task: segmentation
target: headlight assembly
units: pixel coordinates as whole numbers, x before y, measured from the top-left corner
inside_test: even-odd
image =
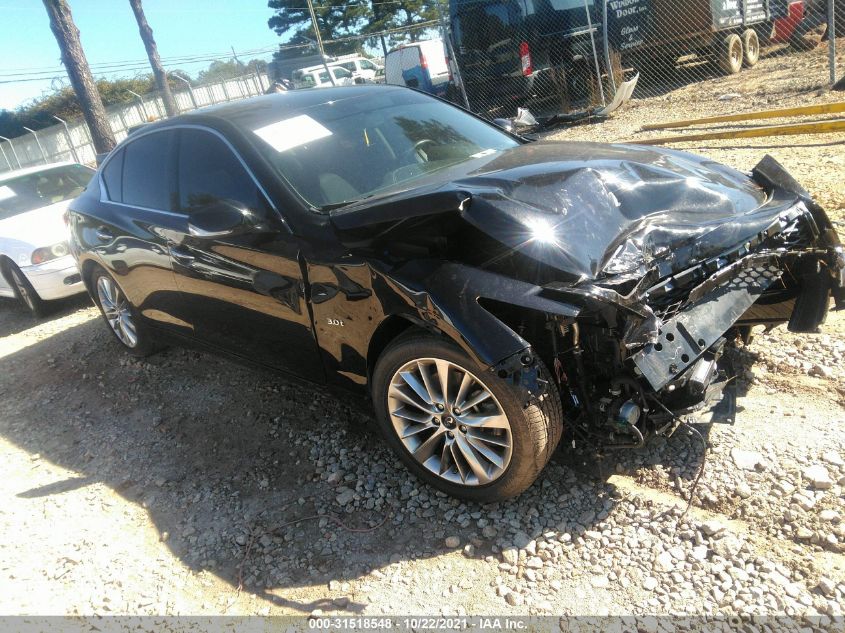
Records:
[[[51,246],[39,248],[32,253],[31,260],[33,265],[41,264],[51,260],[63,257],[69,253],[68,245],[67,242],[61,242]]]

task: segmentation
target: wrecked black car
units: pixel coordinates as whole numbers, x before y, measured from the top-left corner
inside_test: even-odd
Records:
[[[523,492],[541,472],[563,435],[599,448],[636,448],[655,436],[671,434],[690,417],[732,416],[732,355],[754,326],[786,324],[793,331],[814,333],[825,318],[832,295],[842,308],[845,253],[825,213],[775,161],[767,157],[747,175],[690,154],[635,146],[530,142],[509,134],[458,108],[408,89],[389,86],[359,86],[271,95],[206,109],[143,127],[111,152],[84,194],[70,205],[71,245],[86,285],[116,340],[133,355],[151,354],[164,340],[186,340],[322,384],[347,388],[370,396],[386,440],[416,476],[451,494],[486,502]]]

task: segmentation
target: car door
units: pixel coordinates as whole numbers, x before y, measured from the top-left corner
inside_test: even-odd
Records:
[[[179,207],[190,219],[221,203],[230,204],[249,211],[259,226],[238,235],[199,235],[189,229],[170,245],[176,279],[190,313],[190,319],[198,339],[232,353],[316,381],[323,381],[324,375],[304,294],[304,282],[299,261],[299,242],[272,208],[266,196],[244,164],[221,135],[208,129],[193,127],[180,130],[177,166]]]
[[[172,130],[161,130],[142,135],[126,144],[109,157],[102,170],[100,200],[95,209],[78,214],[75,230],[80,239],[110,272],[134,306],[155,326],[188,334],[190,329],[173,273],[168,246],[171,237],[187,229],[187,218],[176,209],[174,164],[176,133]]]

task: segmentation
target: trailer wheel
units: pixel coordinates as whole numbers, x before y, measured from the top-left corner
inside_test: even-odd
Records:
[[[758,62],[760,58],[760,44],[758,36],[755,30],[749,29],[742,34],[743,60],[743,65],[748,68],[755,66]]]
[[[727,74],[735,74],[739,73],[742,67],[744,54],[743,49],[743,42],[739,35],[733,33],[726,36],[724,40],[718,56],[720,68]]]

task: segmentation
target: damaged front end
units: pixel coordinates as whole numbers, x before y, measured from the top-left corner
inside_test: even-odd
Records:
[[[593,444],[607,448],[639,447],[654,435],[670,435],[684,421],[733,423],[736,403],[734,366],[737,345],[748,341],[753,325],[772,327],[786,322],[791,332],[817,332],[827,313],[832,294],[838,308],[845,307],[845,252],[827,216],[774,160],[767,158],[753,171],[753,178],[766,192],[773,219],[761,230],[745,237],[736,246],[698,261],[691,256],[679,270],[680,255],[664,258],[642,275],[610,274],[582,284],[551,283],[544,286],[544,295],[583,306],[578,319],[555,319],[552,362],[571,427]]]
[[[738,345],[749,340],[752,326],[787,324],[793,332],[815,332],[825,318],[832,294],[838,308],[845,307],[845,252],[827,215],[776,161],[767,156],[748,176],[689,154],[628,146],[534,144],[500,155],[482,169],[449,182],[339,209],[331,218],[345,245],[387,263],[384,275],[408,303],[396,309],[414,311],[415,321],[451,337],[482,365],[523,390],[527,402],[559,396],[572,437],[602,448],[635,448],[657,435],[669,435],[686,419],[734,421],[733,362]]]

